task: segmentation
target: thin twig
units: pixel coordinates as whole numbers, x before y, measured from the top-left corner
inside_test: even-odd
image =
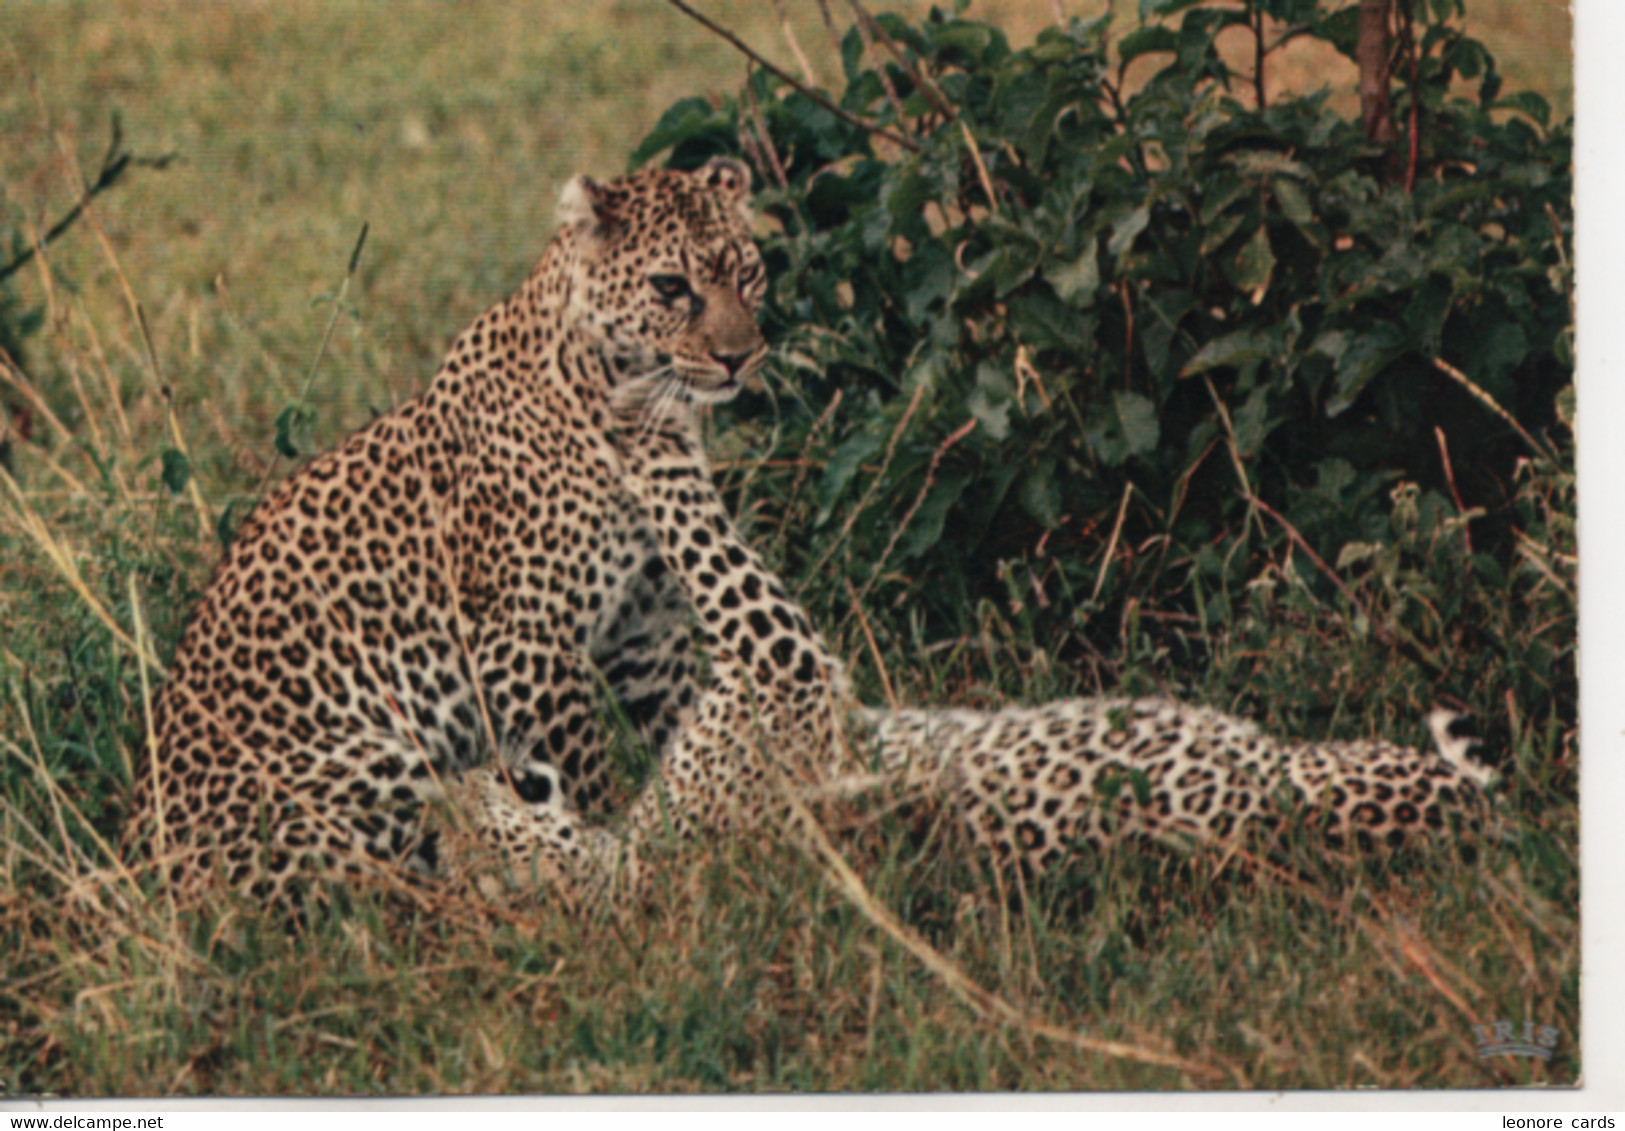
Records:
[[[121,644],[160,670],[161,666],[151,654],[143,655],[140,647],[118,622],[85,580],[78,567],[77,557],[53,535],[49,527],[27,502],[27,497],[10,473],[0,467],[0,481],[11,494],[15,503],[23,533],[33,540],[65,580]]]
[[[1368,622],[1377,636],[1385,645],[1405,652],[1436,675],[1443,674],[1445,665],[1402,629],[1385,625],[1368,610],[1342,579],[1308,543],[1297,529],[1283,516],[1255,495],[1244,491],[1244,495],[1251,505],[1280,525],[1289,538],[1334,585],[1340,593]]]
[[[852,605],[853,612],[857,616],[864,635],[873,656],[889,708],[893,711],[898,711],[900,705],[880,650],[867,617],[862,609],[859,596],[849,579],[843,579]]]
[[[69,180],[79,186],[83,211],[91,226],[109,264],[113,270],[144,344],[154,392],[165,407],[165,420],[171,441],[177,451],[191,464],[191,456],[174,411],[171,391],[164,378],[143,306],[137,298],[96,209],[90,205],[91,195],[62,137],[58,136],[57,141],[60,157]],[[189,474],[185,486],[186,492],[199,518],[200,529],[208,529],[210,522],[210,510],[204,498],[197,477]]]
[[[1099,573],[1091,597],[1091,602],[1098,600],[1106,575],[1114,556],[1126,514],[1126,509],[1134,488],[1132,481],[1125,484],[1125,488]]]
[[[841,530],[818,561],[808,573],[808,577],[817,576],[850,534],[857,520],[872,500],[885,477],[901,438],[921,401],[927,385],[923,382],[916,387],[913,398],[894,429],[880,467],[865,493],[844,524]]]
[[[1257,109],[1261,112],[1267,109],[1265,72],[1267,51],[1265,44],[1264,12],[1261,8],[1254,12],[1253,30],[1254,36],[1255,62],[1253,76]]]
[[[875,48],[873,40],[864,24],[860,22],[856,27],[865,47],[865,56],[869,61],[886,94],[887,101],[892,107],[897,119],[898,130],[911,136],[902,99],[892,81]]]
[[[1032,1018],[1001,997],[975,982],[962,968],[931,945],[874,898],[793,789],[780,782],[781,795],[801,836],[794,838],[822,868],[827,880],[857,908],[861,914],[906,950],[974,1012],[990,1020],[1088,1052],[1119,1059],[1177,1069],[1200,1079],[1222,1080],[1224,1073],[1215,1066],[1117,1041],[1094,1038]]]
[[[345,299],[369,232],[370,222],[364,221],[350,255],[346,274],[333,301],[333,309],[296,401],[296,410],[303,411],[306,405],[338,320],[343,312]],[[254,494],[256,504],[262,499],[282,453],[279,448],[274,448],[272,457],[269,461]]]
[[[1219,416],[1227,441],[1227,446],[1236,474],[1244,495],[1249,498],[1254,497],[1229,412],[1223,400],[1219,396],[1209,376],[1204,374],[1202,379]],[[1249,511],[1248,522],[1254,521],[1253,515]]]
[[[780,157],[772,143],[770,131],[767,126],[755,94],[748,80],[742,88],[748,111],[750,134],[741,128],[741,137],[748,137],[761,156],[764,173],[770,173],[780,189],[788,192],[789,184],[787,173]],[[807,227],[793,198],[788,198],[805,233]]]
[[[842,39],[840,33],[837,31],[826,0],[816,0],[824,25],[829,36],[833,48],[837,57],[841,54]]]
[[[64,233],[80,218],[90,200],[113,187],[126,171],[134,165],[162,169],[175,159],[176,154],[168,153],[153,157],[138,157],[122,150],[122,132],[119,116],[115,113],[112,117],[112,134],[110,143],[95,181],[85,186],[74,206],[32,244],[0,269],[0,282],[22,268],[42,249]]]
[[[887,544],[873,566],[859,597],[866,597],[880,576],[881,571],[903,533],[909,526],[935,482],[935,478],[941,462],[948,450],[973,431],[978,422],[973,418],[945,438],[935,451],[928,466],[925,478],[911,505],[894,528]]]
[[[1027,384],[1031,383],[1039,394],[1046,412],[1053,407],[1053,403],[1046,389],[1041,376],[1030,360],[1028,345],[1019,345],[1013,365],[1017,381],[1017,391],[1016,400],[1025,413],[1025,391]]]
[[[1447,482],[1458,513],[1464,517],[1462,532],[1465,553],[1470,558],[1473,552],[1470,531],[1466,521],[1467,511],[1458,490],[1449,453],[1445,434],[1441,428],[1436,426],[1434,430]]]
[[[1555,453],[1539,443],[1489,394],[1460,371],[1440,358],[1433,358],[1432,363],[1435,368],[1456,382],[1511,427],[1538,457],[1549,459],[1555,458]]]
[[[0,348],[0,380],[9,385],[30,402],[30,407],[46,421],[64,443],[73,444],[77,438],[52,410],[47,402],[7,353]],[[18,434],[18,439],[41,448],[41,455],[71,488],[89,497],[90,493],[83,483],[55,461],[46,457],[43,447],[28,437]]]
[[[756,52],[726,28],[716,23],[681,0],[666,0],[673,6],[743,53],[755,63],[790,85],[796,90],[849,124],[896,143],[913,152],[922,152],[922,147],[916,142],[849,112],[815,89],[797,79]]]
[[[959,114],[930,77],[924,74],[910,61],[905,53],[858,0],[848,0],[849,5],[867,32],[881,43],[892,55],[916,87],[937,112],[947,121],[957,120]]]
[[[148,639],[145,618],[134,571],[127,576],[128,593],[134,625],[135,638],[138,644],[136,655],[141,694],[144,745],[156,818],[155,829],[157,854],[161,857],[168,855],[167,836],[167,796],[160,775],[164,762],[154,722],[152,692],[147,651]],[[126,778],[135,784],[135,773],[122,744],[118,747],[125,760]],[[168,904],[173,915],[172,896]]]
[[[804,53],[795,34],[782,0],[774,0],[774,6],[779,18],[783,32],[809,86],[819,86],[819,82],[807,57]]]
[[[807,432],[803,447],[803,457],[800,461],[783,509],[787,518],[790,513],[814,461],[805,454],[810,450],[813,443],[835,415],[843,398],[843,390],[837,387],[829,404]]]
[[[982,188],[988,199],[989,209],[994,216],[999,214],[998,202],[992,181],[982,158],[975,138],[969,127],[962,119],[958,121],[964,135],[968,149],[975,165]]]
[[[1419,148],[1419,86],[1417,72],[1417,52],[1414,36],[1414,15],[1408,6],[1399,4],[1396,8],[1403,27],[1402,48],[1408,65],[1410,82],[1408,154],[1405,181],[1405,190],[1408,195],[1414,190],[1418,168]]]

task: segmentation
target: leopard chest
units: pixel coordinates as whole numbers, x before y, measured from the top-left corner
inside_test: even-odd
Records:
[[[592,646],[654,554],[654,542],[621,484],[618,460],[608,446],[592,436],[519,414],[494,429],[466,460],[458,488],[458,539],[466,566],[463,593],[482,635],[501,634],[512,624],[551,638],[566,649],[585,651]]]

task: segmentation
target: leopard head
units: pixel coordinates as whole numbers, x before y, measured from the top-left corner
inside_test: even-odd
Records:
[[[561,237],[574,242],[569,317],[600,349],[611,373],[613,402],[623,410],[657,404],[708,404],[730,400],[759,367],[766,348],[755,319],[765,291],[765,272],[751,229],[749,169],[737,160],[718,158],[693,171],[646,170],[604,184],[580,175],[567,184],[560,201]]]

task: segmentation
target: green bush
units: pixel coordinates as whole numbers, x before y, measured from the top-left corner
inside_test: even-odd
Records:
[[[1572,383],[1570,287],[1570,132],[1535,94],[1502,95],[1492,58],[1454,23],[1460,0],[1405,3],[1393,101],[1398,143],[1374,144],[1320,92],[1281,98],[1263,108],[1214,47],[1221,31],[1271,15],[1297,39],[1319,38],[1354,56],[1354,11],[1306,0],[1250,0],[1242,6],[1142,0],[1142,25],[1113,41],[1108,16],[1049,29],[1018,51],[998,28],[937,10],[917,25],[887,13],[844,36],[845,91],[827,97],[860,124],[761,70],[735,100],[676,103],[632,157],[688,167],[724,151],[755,164],[774,282],[764,318],[778,340],[779,399],[741,406],[736,424],[778,502],[809,521],[785,521],[779,552],[806,599],[839,620],[859,594],[888,638],[941,639],[973,629],[977,610],[994,607],[1075,658],[1125,651],[1136,616],[1175,672],[1203,672],[1217,660],[1213,631],[1237,629],[1253,584],[1274,567],[1351,623],[1408,656],[1441,689],[1465,696],[1486,674],[1450,669],[1493,630],[1474,622],[1528,596],[1521,550],[1537,534],[1559,557],[1573,550],[1572,532],[1529,526],[1528,495],[1560,492],[1570,464],[1556,400]],[[1124,87],[1126,65],[1145,55],[1164,63],[1137,91]],[[1558,681],[1573,719],[1572,652]],[[1385,598],[1404,559],[1409,597]]]

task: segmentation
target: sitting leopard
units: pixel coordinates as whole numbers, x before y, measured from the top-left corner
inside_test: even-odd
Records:
[[[659,749],[696,699],[686,597],[669,581],[653,535],[624,490],[621,459],[606,435],[613,391],[704,402],[729,398],[759,364],[765,348],[754,318],[766,281],[751,230],[748,169],[721,158],[692,173],[653,169],[604,184],[577,177],[561,196],[561,226],[523,286],[459,334],[429,388],[296,471],[252,512],[218,565],[182,636],[154,707],[152,735],[138,773],[127,839],[156,854],[176,891],[205,887],[215,880],[275,896],[295,874],[356,875],[382,859],[432,873],[438,840],[423,828],[423,806],[455,784],[482,796],[509,791],[539,810],[550,861],[567,868],[584,857],[576,820],[557,816],[604,808],[606,784],[596,680],[602,680]]]

